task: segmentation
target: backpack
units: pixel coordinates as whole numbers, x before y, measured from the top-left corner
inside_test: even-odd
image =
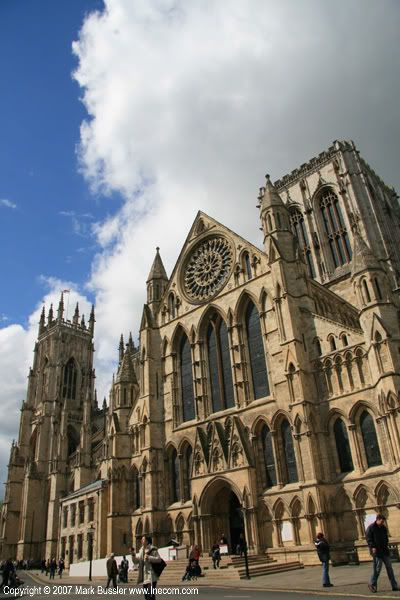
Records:
[[[159,577],[160,576],[167,565],[167,564],[161,557],[161,562],[157,563],[151,563],[153,570],[157,577]]]

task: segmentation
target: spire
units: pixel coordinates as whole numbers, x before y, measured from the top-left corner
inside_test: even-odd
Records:
[[[260,206],[261,213],[265,210],[274,206],[279,207],[286,209],[286,208],[280,196],[275,187],[272,183],[270,179],[270,175],[267,173],[265,187],[260,187],[260,193],[258,198],[260,201],[259,208]]]
[[[82,316],[80,325],[82,329],[86,329],[85,318],[83,314]]]
[[[44,331],[45,325],[45,306],[43,305],[40,318],[39,325],[39,335]]]
[[[366,270],[382,270],[382,267],[374,254],[361,235],[356,224],[353,227],[353,241],[354,239],[353,248],[352,271],[352,277]]]
[[[118,383],[133,383],[137,384],[137,379],[129,352],[125,352],[119,369],[117,375],[115,382]]]
[[[124,353],[124,342],[123,335],[121,332],[119,347],[119,365],[120,365],[123,359]]]
[[[102,408],[104,412],[107,408],[107,404],[106,399],[104,396],[103,401]]]
[[[156,249],[156,255],[153,262],[147,281],[147,283],[155,279],[158,279],[168,281],[168,279],[161,257],[159,253],[160,248],[158,246]]]
[[[58,307],[57,314],[57,318],[58,322],[61,322],[63,318],[64,308],[63,292],[61,292],[61,295]]]
[[[92,304],[89,321],[89,331],[93,334],[94,331],[95,317],[94,305]]]
[[[53,321],[54,316],[53,313],[53,304],[51,304],[50,307],[48,314],[48,325],[51,325]]]
[[[129,335],[128,348],[131,353],[134,353],[135,349],[134,343],[133,342],[132,333],[131,331]]]
[[[73,324],[78,325],[79,325],[79,305],[77,301],[73,318]]]

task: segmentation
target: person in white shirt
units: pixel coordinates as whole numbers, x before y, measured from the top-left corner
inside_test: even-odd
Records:
[[[141,541],[142,545],[137,557],[133,557],[133,562],[139,564],[137,584],[143,584],[145,600],[155,600],[155,590],[157,583],[158,577],[152,565],[156,563],[161,563],[162,560],[156,547],[152,545],[152,539],[147,536],[143,536]]]

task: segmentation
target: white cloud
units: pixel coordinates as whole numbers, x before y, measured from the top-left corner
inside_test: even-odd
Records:
[[[0,199],[0,207],[10,208],[11,209],[15,209],[17,208],[17,204],[13,202],[8,199]]]
[[[119,331],[137,330],[145,294],[145,281],[158,244],[167,269],[171,270],[197,209],[202,209],[260,245],[261,241],[256,203],[257,192],[267,171],[277,178],[326,148],[334,139],[354,138],[383,177],[397,178],[397,142],[399,132],[397,98],[398,74],[396,17],[399,8],[393,3],[369,3],[367,11],[362,1],[352,0],[342,9],[317,1],[240,1],[106,0],[106,11],[89,15],[73,48],[79,62],[75,77],[83,91],[83,100],[90,117],[82,124],[79,155],[83,172],[95,191],[121,192],[125,200],[121,209],[93,227],[100,249],[92,267],[90,286],[96,296],[99,338],[98,356],[109,357],[114,353]]]

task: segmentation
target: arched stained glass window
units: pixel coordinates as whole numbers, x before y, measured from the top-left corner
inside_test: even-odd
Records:
[[[132,506],[133,510],[135,510],[139,508],[141,504],[140,491],[140,487],[139,474],[137,470],[138,469],[133,469],[131,485],[132,487],[131,492]]]
[[[193,376],[191,352],[191,348],[187,336],[183,335],[180,348],[180,371],[181,387],[182,409],[182,418],[184,422],[195,418],[194,396],[193,383]]]
[[[266,482],[267,487],[270,487],[276,485],[276,471],[273,451],[272,438],[271,432],[268,426],[264,425],[261,431],[261,437],[263,452],[264,466],[265,470]]]
[[[352,257],[352,252],[346,228],[344,222],[338,198],[332,190],[328,189],[322,195],[319,202],[326,236],[335,268],[350,262]]]
[[[210,322],[207,335],[208,360],[212,403],[212,407],[214,412],[226,409],[234,406],[234,396],[228,334],[225,322],[219,317],[214,317]]]
[[[73,400],[76,398],[76,389],[77,375],[77,371],[74,359],[72,357],[67,363],[64,369],[63,390],[62,395],[64,399],[68,399]]]
[[[296,210],[291,211],[290,218],[292,229],[298,240],[299,245],[302,251],[308,268],[309,274],[312,278],[315,278],[315,271],[310,241],[305,224],[303,214],[299,210],[295,209]]]
[[[298,481],[298,477],[296,461],[295,455],[292,435],[290,425],[288,421],[284,420],[281,426],[281,434],[282,438],[283,454],[284,464],[286,468],[286,477],[287,483],[293,483]]]
[[[269,386],[266,366],[264,349],[261,329],[259,315],[254,304],[250,302],[247,308],[245,318],[246,330],[251,374],[255,399],[264,397],[269,395]]]
[[[366,457],[368,467],[371,467],[381,465],[382,461],[374,422],[372,416],[365,410],[360,417],[360,426]]]
[[[345,425],[342,419],[338,418],[335,422],[334,427],[334,433],[336,445],[337,453],[339,461],[340,469],[341,473],[347,473],[353,471],[354,468],[352,458],[349,442],[347,430]]]
[[[180,461],[176,450],[174,449],[171,454],[170,460],[171,470],[171,501],[176,502],[181,499],[180,484]]]

